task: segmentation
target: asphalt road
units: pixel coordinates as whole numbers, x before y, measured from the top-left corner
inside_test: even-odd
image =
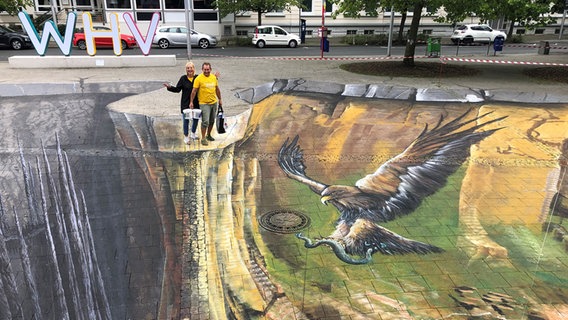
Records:
[[[283,56],[292,57],[321,57],[321,52],[319,47],[315,46],[301,46],[293,49],[285,47],[273,47],[260,49],[253,47],[226,47],[219,45],[218,47],[205,49],[192,48],[191,54],[197,56],[225,56],[248,57],[279,57]],[[329,52],[324,52],[323,57],[386,56],[388,51],[387,47],[383,46],[334,46],[332,45]],[[483,55],[494,56],[493,48],[486,45],[464,46],[457,47],[453,45],[442,46],[441,51],[441,55],[452,56]],[[536,53],[538,49],[528,44],[521,45],[507,46],[498,55],[505,54],[509,55],[524,54],[532,54]],[[188,52],[186,48],[177,48],[161,49],[157,47],[153,47],[150,52],[150,55],[169,55],[174,54],[180,59],[187,58]],[[4,48],[0,50],[0,61],[7,61],[10,56],[37,55],[36,50],[32,48],[18,51]],[[391,56],[403,56],[405,47],[392,47],[391,52]],[[123,50],[123,55],[141,55],[142,51],[138,48]],[[108,48],[97,48],[97,55],[114,55],[112,49]],[[426,55],[426,45],[417,46],[415,54],[417,56]],[[62,55],[61,51],[57,48],[48,48],[46,55]],[[87,55],[86,51],[73,48],[71,55]]]

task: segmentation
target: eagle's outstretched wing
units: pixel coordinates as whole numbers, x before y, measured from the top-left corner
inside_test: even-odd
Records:
[[[288,177],[303,183],[310,187],[310,189],[316,193],[321,195],[321,192],[328,186],[324,184],[314,180],[304,174],[306,167],[303,161],[303,152],[297,142],[300,136],[297,136],[288,144],[289,139],[286,140],[279,151],[278,158],[278,164],[286,174]]]
[[[478,123],[479,120],[492,113],[489,112],[469,120],[464,119],[473,110],[470,109],[454,120],[442,124],[445,117],[441,116],[437,124],[430,130],[427,125],[418,137],[400,154],[383,164],[373,173],[357,181],[355,185],[362,193],[368,196],[373,195],[385,201],[374,205],[378,206],[372,212],[366,215],[370,220],[377,222],[390,221],[398,216],[410,213],[418,207],[422,199],[434,193],[446,184],[447,178],[457,170],[470,155],[470,147],[502,128],[497,128],[478,132],[477,130],[490,124],[505,119],[501,117]]]

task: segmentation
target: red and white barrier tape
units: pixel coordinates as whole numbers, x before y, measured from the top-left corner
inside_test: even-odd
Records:
[[[547,47],[535,44],[522,45],[512,44],[505,44],[504,47],[517,47],[521,48],[525,47],[526,48],[530,48],[535,49]],[[568,48],[568,47],[564,46],[551,46],[553,45],[549,46],[550,49],[561,50],[567,50]]]
[[[440,57],[441,63],[446,63],[446,61],[464,62],[475,63],[485,63],[494,64],[517,65],[530,65],[549,66],[553,66],[568,67],[568,64],[548,62],[541,62],[519,61],[496,60],[484,59],[476,59],[460,58],[444,57]]]
[[[403,60],[405,56],[376,56],[370,57],[366,56],[356,57],[283,57],[249,57],[229,56],[205,54],[199,54],[199,56],[216,57],[238,59],[251,59],[274,60],[303,61],[367,61],[390,60]],[[491,64],[518,65],[529,65],[552,66],[568,67],[568,64],[561,63],[545,62],[515,61],[483,59],[459,58],[441,56],[438,59],[444,64],[448,62],[486,63]],[[430,59],[430,56],[414,56],[414,59]]]
[[[357,61],[374,60],[401,60],[405,58],[404,56],[376,56],[368,57],[370,56],[348,57],[285,57],[252,57],[230,56],[223,55],[203,54],[195,54],[199,56],[210,57],[228,58],[235,59],[250,59],[273,60],[286,60],[307,61],[328,60],[326,61],[347,60]],[[414,59],[433,58],[428,56],[414,56]]]

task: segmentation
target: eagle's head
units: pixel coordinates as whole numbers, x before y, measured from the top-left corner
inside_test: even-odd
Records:
[[[344,200],[347,200],[351,198],[359,192],[357,188],[348,186],[337,185],[333,185],[326,188],[322,191],[320,200],[323,204],[327,205],[328,202],[335,202],[335,204],[344,204]]]

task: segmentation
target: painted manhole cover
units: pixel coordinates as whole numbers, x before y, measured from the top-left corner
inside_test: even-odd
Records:
[[[271,211],[264,214],[258,218],[259,224],[265,229],[272,232],[279,233],[294,233],[299,231],[309,226],[311,222],[310,218],[303,213],[297,211],[289,210],[274,210],[276,211]]]

